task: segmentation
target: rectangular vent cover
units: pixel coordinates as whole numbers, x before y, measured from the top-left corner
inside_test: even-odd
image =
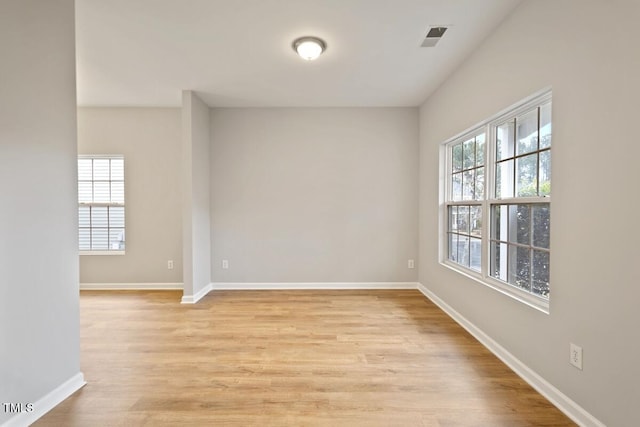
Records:
[[[436,26],[430,28],[424,40],[421,45],[423,47],[434,47],[442,37],[447,30],[447,27],[440,26]]]

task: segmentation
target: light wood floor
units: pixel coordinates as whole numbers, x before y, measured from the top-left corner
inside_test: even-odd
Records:
[[[220,291],[212,293],[195,305],[179,305],[181,292],[167,291],[149,292],[89,291],[81,293],[81,367],[88,384],[37,422],[35,426],[363,426],[510,426],[566,426],[574,424],[416,290],[402,291]]]

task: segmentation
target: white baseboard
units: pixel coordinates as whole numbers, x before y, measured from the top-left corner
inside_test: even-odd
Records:
[[[518,375],[559,409],[580,426],[589,427],[605,427],[605,425],[579,405],[564,394],[522,362],[471,322],[457,312],[422,284],[418,284],[417,289],[472,335],[482,344]]]
[[[247,282],[215,282],[208,285],[194,295],[184,295],[180,303],[187,304],[195,304],[209,292],[219,290],[346,290],[369,289],[416,289],[418,284],[415,282],[298,282],[255,282],[251,283]]]
[[[86,384],[82,372],[79,372],[68,380],[49,393],[33,403],[33,412],[22,412],[17,414],[4,423],[1,427],[22,427],[30,425],[34,423],[40,418]]]
[[[80,290],[183,290],[183,283],[80,283]]]
[[[241,282],[215,282],[211,284],[213,290],[348,290],[395,289],[416,289],[419,283],[413,282],[257,282],[253,283]]]
[[[183,295],[181,302],[183,304],[194,304],[196,303],[210,292],[213,288],[212,289],[212,284],[210,283],[200,290],[200,291],[193,295]]]

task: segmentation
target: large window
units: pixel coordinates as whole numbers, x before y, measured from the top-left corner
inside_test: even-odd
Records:
[[[443,241],[443,262],[449,266],[536,307],[547,310],[550,287],[551,138],[551,92],[549,91],[531,98],[444,144],[446,174]]]
[[[79,156],[78,161],[79,230],[79,248],[81,254],[115,254],[124,253],[125,247],[124,161],[123,156]]]

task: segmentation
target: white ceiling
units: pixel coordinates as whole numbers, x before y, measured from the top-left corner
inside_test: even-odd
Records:
[[[182,89],[196,90],[211,107],[290,106],[418,106],[522,0],[76,0],[78,101],[81,106],[179,106]],[[308,35],[319,36],[327,42],[328,50],[317,60],[309,63],[297,57],[291,47],[294,38]],[[431,25],[451,26],[436,48],[420,48],[421,43]]]

